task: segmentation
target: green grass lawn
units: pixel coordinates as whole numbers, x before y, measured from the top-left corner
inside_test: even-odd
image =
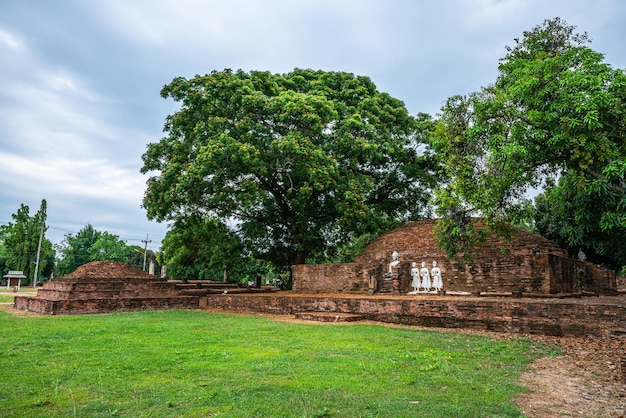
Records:
[[[147,311],[98,315],[35,317],[15,317],[0,311],[0,417],[100,417],[118,416],[151,417],[517,417],[521,414],[511,401],[522,389],[516,382],[526,365],[535,358],[549,354],[551,347],[539,346],[524,339],[497,340],[482,336],[371,325],[327,325],[277,322],[269,318],[210,313],[199,311]]]

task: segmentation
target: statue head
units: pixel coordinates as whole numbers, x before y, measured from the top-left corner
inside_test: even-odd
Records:
[[[392,254],[392,257],[394,261],[397,261],[399,257],[398,253],[395,249]]]
[[[433,261],[433,267],[437,267],[437,262],[435,261]]]
[[[417,263],[416,262],[412,262],[412,267],[416,267],[417,265]]]
[[[422,267],[426,267],[426,263],[424,262],[422,262],[421,265]]]

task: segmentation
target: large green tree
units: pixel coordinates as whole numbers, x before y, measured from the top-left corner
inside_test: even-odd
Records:
[[[574,27],[556,17],[524,33],[500,61],[498,78],[494,84],[470,95],[451,97],[444,107],[432,142],[448,177],[446,185],[437,193],[438,212],[445,218],[439,223],[441,244],[451,253],[468,250],[478,236],[469,217],[478,215],[485,217],[490,225],[496,226],[528,216],[525,196],[530,188],[540,188],[560,184],[558,193],[551,193],[550,199],[568,209],[573,228],[563,234],[571,247],[593,241],[592,236],[604,233],[625,236],[626,225],[626,73],[603,62],[603,55],[589,48],[587,34],[577,34]],[[607,241],[596,248],[599,253],[609,253],[617,249]],[[574,199],[596,201],[598,205],[566,204]]]
[[[7,224],[0,227],[0,234],[3,238],[4,253],[7,257],[6,264],[6,269],[22,271],[27,278],[33,279],[35,274],[35,267],[38,267],[37,276],[40,276],[50,261],[50,256],[53,252],[52,244],[49,240],[45,238],[47,213],[47,203],[45,199],[41,201],[40,209],[31,217],[29,206],[22,204],[15,214],[12,214],[12,221]]]
[[[536,209],[534,218],[536,231],[557,243],[563,248],[567,248],[572,256],[576,256],[580,249],[584,250],[589,261],[609,265],[617,270],[626,265],[626,247],[624,243],[624,228],[614,228],[604,229],[596,227],[602,223],[602,217],[605,212],[612,209],[610,200],[599,199],[594,193],[580,193],[577,184],[578,180],[570,175],[562,177],[558,184],[549,187],[535,198]]]
[[[213,217],[234,224],[244,244],[256,254],[281,266],[305,262],[312,253],[335,248],[349,232],[360,233],[392,227],[403,221],[420,217],[427,208],[428,192],[420,180],[431,179],[429,161],[420,142],[419,128],[429,129],[428,118],[422,115],[420,125],[408,113],[402,102],[378,90],[369,78],[341,72],[298,70],[282,75],[265,72],[248,72],[226,70],[188,79],[176,78],[161,91],[162,96],[181,102],[181,109],[167,118],[165,125],[166,136],[158,142],[150,144],[144,155],[142,173],[150,173],[143,203],[149,218],[159,221],[176,221],[192,217],[203,218]]]

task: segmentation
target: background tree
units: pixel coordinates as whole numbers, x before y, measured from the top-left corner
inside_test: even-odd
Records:
[[[27,205],[21,204],[17,212],[11,216],[13,220],[6,225],[0,226],[0,233],[4,238],[3,244],[5,253],[7,257],[6,266],[7,270],[15,270],[22,271],[29,280],[33,279],[35,264],[36,264],[40,237],[43,231],[44,236],[41,242],[41,248],[39,254],[38,277],[45,270],[50,260],[49,256],[53,253],[52,244],[49,240],[45,239],[47,212],[47,203],[45,199],[41,201],[40,209],[32,216],[29,215],[30,210]]]
[[[124,240],[120,239],[119,236],[105,232],[100,233],[97,239],[89,249],[88,252],[90,261],[117,261],[128,262],[133,256],[133,248],[129,247]]]
[[[0,229],[0,276],[4,276],[9,270],[7,266],[7,262],[9,261],[9,254],[5,246],[5,233]],[[0,283],[4,280],[0,277]]]
[[[61,244],[57,246],[58,259],[56,265],[55,274],[58,276],[69,274],[76,270],[78,267],[91,261],[121,261],[129,264],[141,269],[143,266],[143,255],[144,249],[138,246],[130,246],[116,235],[107,232],[98,231],[91,225],[89,224],[84,227],[75,235],[67,234]]]
[[[84,227],[75,235],[67,234],[61,244],[57,246],[57,252],[59,259],[57,260],[55,272],[57,276],[59,276],[72,273],[78,267],[90,261],[90,249],[98,239],[102,232],[96,231],[92,225],[89,224]]]
[[[623,70],[614,69],[603,61],[603,55],[587,47],[588,36],[574,33],[575,28],[556,18],[525,32],[500,62],[499,75],[494,85],[467,96],[450,98],[443,109],[432,141],[448,177],[446,186],[437,193],[438,213],[445,218],[439,225],[440,243],[451,253],[467,250],[480,238],[469,219],[472,215],[484,216],[492,227],[529,216],[525,196],[529,188],[539,188],[558,183],[560,188],[549,192],[549,202],[566,207],[573,224],[569,231],[562,231],[568,246],[591,245],[600,254],[609,255],[617,250],[614,238],[603,239],[599,236],[623,236],[626,231],[626,178],[626,76]],[[583,201],[598,203],[594,215]]]
[[[187,278],[191,279],[202,278],[221,280],[226,277],[231,281],[239,282],[252,280],[256,274],[267,272],[268,268],[264,263],[246,255],[241,240],[231,229],[215,218],[202,218],[194,216],[176,221],[163,239],[161,250],[161,261],[168,266],[168,275],[178,279]]]
[[[562,177],[557,185],[553,185],[549,187],[535,198],[536,213],[534,218],[536,231],[555,242],[564,248],[568,249],[570,256],[576,257],[579,250],[583,249],[589,261],[610,266],[618,271],[626,264],[626,248],[623,244],[624,236],[623,231],[618,228],[613,228],[605,230],[593,226],[600,225],[602,214],[612,209],[605,204],[611,204],[591,194],[577,192],[577,182],[571,175]]]
[[[244,245],[256,254],[280,267],[305,262],[310,255],[323,249],[331,252],[349,234],[385,230],[405,221],[421,217],[427,208],[428,192],[424,181],[432,179],[431,166],[416,131],[420,126],[407,112],[402,102],[378,91],[369,78],[340,72],[297,70],[284,75],[226,70],[191,79],[177,78],[162,89],[161,96],[181,102],[181,110],[167,118],[165,125],[166,138],[150,145],[143,157],[142,173],[155,172],[149,179],[143,203],[149,219],[178,221],[193,217],[203,219],[214,217],[223,222],[235,221],[237,232]]]

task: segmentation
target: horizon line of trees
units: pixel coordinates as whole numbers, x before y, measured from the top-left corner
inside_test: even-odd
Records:
[[[128,245],[126,241],[106,231],[98,231],[90,223],[75,234],[67,233],[61,243],[53,244],[44,236],[47,229],[46,220],[47,201],[43,199],[38,213],[30,217],[29,206],[22,204],[16,213],[12,215],[13,221],[0,226],[0,271],[3,275],[10,271],[22,271],[27,278],[27,283],[32,285],[36,274],[37,282],[41,283],[55,276],[61,276],[72,273],[80,266],[92,261],[121,261],[139,269],[143,269],[144,255],[144,249],[136,245]],[[156,256],[153,251],[147,250],[146,259],[156,260]],[[37,274],[33,269],[38,266]],[[37,266],[37,256],[39,256],[39,263]],[[41,237],[41,245],[37,242]]]

